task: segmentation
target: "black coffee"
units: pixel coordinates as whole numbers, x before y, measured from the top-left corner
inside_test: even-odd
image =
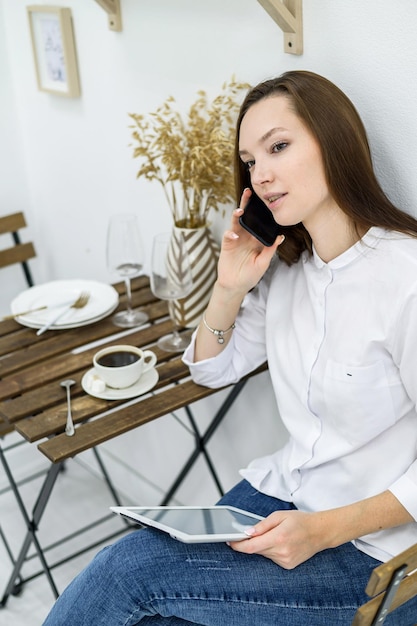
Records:
[[[109,367],[121,367],[129,365],[137,361],[140,357],[135,353],[127,351],[115,351],[104,355],[97,360],[97,363],[102,366]]]

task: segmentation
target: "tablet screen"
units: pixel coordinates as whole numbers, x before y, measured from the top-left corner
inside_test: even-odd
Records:
[[[243,539],[249,537],[244,531],[258,522],[262,518],[247,512],[242,511],[233,507],[220,506],[210,507],[171,507],[111,507],[114,511],[132,518],[146,525],[154,526],[169,533],[176,538],[186,541],[222,541]]]

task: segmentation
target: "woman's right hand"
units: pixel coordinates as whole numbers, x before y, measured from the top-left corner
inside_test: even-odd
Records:
[[[264,246],[240,225],[239,218],[247,203],[251,193],[249,189],[243,192],[241,200],[241,206],[232,213],[231,229],[224,233],[218,265],[217,278],[205,313],[204,322],[200,323],[197,334],[194,352],[194,362],[214,357],[224,350],[231,338],[235,320],[244,297],[259,281],[268,268],[277,248],[284,239],[283,235],[279,236],[273,246],[269,247]],[[213,329],[222,329],[224,334],[219,341],[216,334]]]
[[[255,286],[266,271],[278,247],[284,241],[284,236],[278,236],[274,244],[269,247],[264,246],[240,225],[239,218],[243,213],[251,194],[250,189],[245,189],[242,195],[240,207],[233,212],[231,228],[224,233],[218,267],[218,276],[217,283],[223,288],[246,293]]]

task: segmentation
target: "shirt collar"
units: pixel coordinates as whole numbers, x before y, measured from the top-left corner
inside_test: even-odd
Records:
[[[340,255],[327,263],[322,260],[317,253],[313,244],[313,262],[317,268],[329,267],[331,269],[339,269],[349,264],[370,249],[376,246],[381,238],[387,231],[383,228],[374,226],[370,228],[360,240]]]

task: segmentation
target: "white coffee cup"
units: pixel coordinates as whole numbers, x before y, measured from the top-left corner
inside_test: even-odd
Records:
[[[103,348],[94,355],[93,360],[94,369],[96,374],[108,387],[120,389],[129,387],[138,382],[142,375],[156,365],[157,359],[156,355],[150,350],[141,350],[140,348],[130,345],[116,345],[109,347]]]

